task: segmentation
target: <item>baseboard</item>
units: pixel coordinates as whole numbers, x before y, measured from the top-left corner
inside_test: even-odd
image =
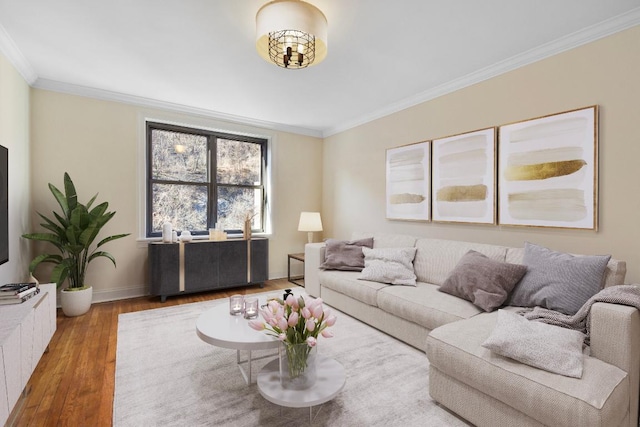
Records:
[[[110,289],[97,291],[94,289],[92,302],[97,303],[128,299],[142,297],[150,295],[150,287],[147,285],[138,285],[125,288]],[[270,277],[269,280],[280,279],[286,278],[286,274],[282,273],[273,275],[276,277]],[[58,307],[59,305],[59,299],[58,297]]]
[[[95,303],[105,302],[126,299],[141,297],[150,295],[150,286],[142,285],[126,288],[122,288],[96,291],[94,289],[92,302]]]

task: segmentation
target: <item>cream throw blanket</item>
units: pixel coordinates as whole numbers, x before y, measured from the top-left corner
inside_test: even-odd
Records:
[[[537,307],[530,311],[523,313],[524,318],[579,331],[586,334],[585,344],[589,345],[590,310],[592,305],[597,302],[601,302],[617,304],[635,307],[636,309],[640,310],[640,286],[634,285],[619,285],[606,288],[602,290],[589,299],[574,315],[568,315],[548,309]]]

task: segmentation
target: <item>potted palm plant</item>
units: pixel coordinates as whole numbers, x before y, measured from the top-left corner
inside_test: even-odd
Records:
[[[64,194],[50,182],[49,188],[61,209],[61,213],[53,212],[54,218],[49,218],[39,213],[37,214],[45,221],[39,224],[50,232],[25,234],[21,237],[33,240],[48,242],[57,248],[59,253],[44,253],[35,257],[29,265],[29,271],[32,275],[40,263],[50,263],[55,265],[52,271],[50,280],[60,287],[64,281],[68,281],[67,287],[61,292],[61,303],[63,311],[67,316],[76,316],[84,314],[90,309],[92,298],[92,287],[85,284],[85,276],[89,263],[97,258],[104,257],[116,265],[115,258],[108,252],[99,249],[105,244],[113,240],[127,236],[130,233],[113,235],[105,238],[94,244],[97,237],[104,225],[114,216],[116,212],[107,212],[108,203],[104,202],[92,207],[98,195],[93,196],[86,205],[79,203],[75,187],[68,173],[64,173]]]

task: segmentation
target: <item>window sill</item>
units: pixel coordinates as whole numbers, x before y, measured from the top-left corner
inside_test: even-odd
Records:
[[[139,248],[146,248],[149,243],[159,242],[163,239],[160,237],[143,237],[135,239],[138,247]],[[196,235],[192,236],[194,241],[205,241],[209,240],[208,236],[204,235]],[[228,235],[227,240],[242,240],[242,234],[231,234],[233,235]],[[262,237],[267,238],[271,237],[271,233],[263,232],[265,233],[253,233],[252,236],[255,237]]]

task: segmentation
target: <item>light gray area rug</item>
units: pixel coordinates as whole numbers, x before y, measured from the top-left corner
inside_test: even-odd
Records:
[[[288,426],[308,424],[308,409],[282,408],[265,400],[260,394],[256,384],[247,385],[237,367],[235,350],[214,347],[200,340],[195,333],[195,324],[199,315],[215,305],[228,302],[224,299],[124,314],[119,315],[113,418],[113,426]],[[435,403],[428,394],[429,365],[424,353],[350,317],[334,310],[339,319],[332,329],[336,336],[329,339],[319,338],[318,354],[336,359],[344,366],[347,374],[346,385],[335,399],[321,406],[312,425],[321,426],[464,426],[468,425]],[[267,358],[254,363],[253,376],[271,359]]]

